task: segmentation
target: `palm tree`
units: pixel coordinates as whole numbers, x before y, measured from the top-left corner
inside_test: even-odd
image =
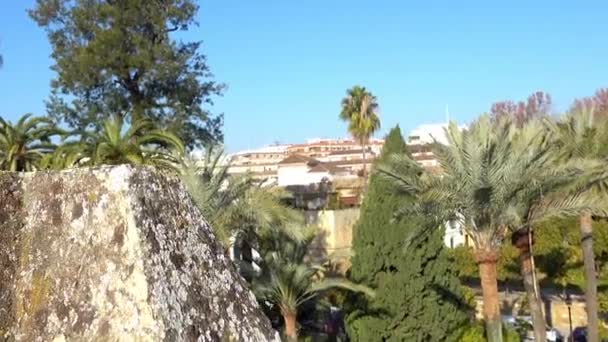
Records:
[[[573,159],[594,159],[603,161],[604,166],[608,155],[608,118],[598,116],[594,111],[583,107],[566,115],[561,121],[550,123],[551,131],[556,136],[556,144],[560,151],[558,162],[562,162]],[[588,210],[580,210],[579,216],[581,239],[581,245],[583,256],[586,289],[585,289],[588,323],[589,341],[599,341],[599,330],[597,288],[597,283],[592,234],[592,212]],[[605,197],[599,202],[604,202],[608,184],[606,181],[605,168],[601,167],[599,171],[582,180],[584,184],[579,191],[596,196]]]
[[[380,129],[380,120],[378,114],[378,110],[379,106],[376,97],[364,87],[359,86],[355,86],[347,90],[347,96],[342,99],[341,106],[340,118],[344,121],[348,122],[348,131],[352,136],[363,148],[363,173],[365,176],[366,170],[366,149],[370,138],[376,131]]]
[[[285,334],[288,340],[296,342],[298,335],[297,328],[298,312],[302,305],[320,297],[326,291],[331,289],[340,288],[373,296],[373,291],[362,285],[355,284],[344,278],[337,277],[333,278],[326,277],[327,271],[323,264],[307,260],[310,246],[316,234],[314,229],[309,229],[304,238],[296,240],[281,232],[276,231],[265,239],[261,249],[263,261],[261,265],[262,271],[253,281],[254,292],[260,302],[270,306],[270,310],[276,310],[282,318],[285,326]]]
[[[179,169],[180,176],[188,191],[219,239],[228,248],[233,237],[248,239],[251,245],[259,236],[266,234],[269,230],[280,229],[287,232],[293,237],[297,237],[300,233],[294,227],[303,222],[302,214],[282,204],[281,200],[287,196],[283,190],[275,187],[264,187],[261,182],[255,180],[249,175],[229,175],[230,163],[220,148],[209,146],[204,153],[202,159],[185,158],[182,162]]]
[[[100,132],[93,132],[75,133],[82,136],[80,145],[84,153],[89,159],[86,163],[94,165],[110,164],[152,165],[161,168],[174,170],[178,161],[177,156],[184,154],[184,146],[181,140],[175,135],[167,131],[157,129],[150,120],[141,120],[135,121],[127,128],[122,117],[116,116],[103,122]]]
[[[76,141],[70,141],[68,142],[64,142],[60,145],[51,153],[47,153],[40,161],[40,168],[50,170],[62,170],[72,168],[81,165],[86,165],[86,162],[91,160],[86,153],[86,146]]]
[[[39,164],[45,155],[52,152],[56,146],[50,140],[54,135],[58,135],[62,132],[55,127],[49,119],[41,117],[34,117],[30,114],[25,114],[13,125],[12,123],[0,118],[0,169],[11,171],[32,171],[39,168]]]
[[[483,116],[466,130],[461,130],[452,122],[446,130],[448,145],[437,144],[435,153],[443,171],[439,175],[424,173],[420,176],[413,176],[404,169],[412,167],[416,163],[404,155],[394,157],[392,161],[378,168],[379,172],[393,181],[397,189],[409,195],[416,195],[418,202],[414,209],[437,219],[438,223],[454,220],[459,222],[472,238],[480,274],[484,306],[484,315],[488,340],[492,342],[502,340],[496,273],[499,249],[509,230],[519,229],[523,225],[530,225],[543,219],[566,216],[589,204],[587,198],[575,197],[561,200],[557,197],[546,198],[545,194],[549,193],[561,184],[561,177],[571,180],[572,174],[582,174],[582,170],[570,165],[559,171],[555,171],[550,146],[545,141],[545,136],[536,129],[531,128],[519,130],[508,120],[493,124],[487,116]],[[526,209],[535,215],[526,218]]]
[[[511,217],[510,229],[514,231],[511,242],[519,249],[520,270],[527,295],[533,322],[535,337],[536,341],[544,341],[546,337],[543,310],[534,269],[532,228],[548,218],[557,217],[570,217],[582,211],[589,211],[595,213],[606,213],[606,205],[597,196],[579,191],[582,187],[586,187],[585,179],[602,176],[596,171],[603,168],[603,164],[596,161],[579,158],[572,158],[566,161],[557,162],[560,150],[555,147],[553,136],[542,122],[538,120],[534,120],[525,124],[521,130],[515,135],[510,142],[514,148],[520,150],[516,154],[524,157],[529,156],[539,158],[538,169],[528,171],[529,187],[519,190],[519,195],[510,205]]]

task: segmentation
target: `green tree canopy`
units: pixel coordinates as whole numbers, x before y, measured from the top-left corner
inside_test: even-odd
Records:
[[[388,268],[387,264],[390,264],[395,261],[394,255],[402,255],[402,245],[401,241],[407,234],[407,230],[403,225],[393,222],[393,215],[403,205],[407,204],[410,200],[398,196],[390,190],[391,185],[384,179],[372,175],[370,179],[370,185],[361,209],[361,215],[353,229],[353,254],[351,273],[352,279],[365,282],[368,286],[377,286],[377,274]],[[398,126],[391,130],[386,139],[382,153],[376,161],[378,163],[386,161],[392,153],[406,153],[407,149]],[[413,170],[418,173],[421,170]]]
[[[107,164],[125,164],[142,165],[147,164],[170,169],[175,169],[176,156],[183,155],[184,147],[182,141],[177,137],[169,132],[157,129],[151,121],[143,119],[135,120],[128,128],[124,128],[124,120],[118,116],[112,119],[104,121],[101,131],[85,135],[84,142],[91,152],[92,164],[96,165]],[[164,147],[170,148],[170,151]]]
[[[249,175],[232,175],[228,173],[230,165],[222,148],[210,146],[206,148],[202,159],[196,160],[185,158],[179,167],[180,177],[196,204],[210,224],[216,235],[226,247],[239,241],[229,241],[234,237],[241,242],[245,241],[251,246],[257,245],[257,241],[277,230],[282,232],[297,240],[301,235],[301,225],[304,221],[301,212],[286,206],[281,200],[288,195],[282,188],[267,186],[263,186],[263,182],[254,179]]]
[[[448,220],[458,220],[473,240],[480,273],[488,338],[491,342],[502,340],[496,280],[496,269],[500,247],[510,230],[520,230],[553,217],[567,217],[579,213],[584,207],[595,213],[603,210],[602,205],[589,196],[580,196],[560,192],[590,170],[595,170],[598,163],[585,160],[574,160],[558,165],[554,164],[555,156],[553,146],[547,140],[544,128],[538,121],[531,121],[519,129],[508,117],[495,123],[487,116],[482,116],[465,130],[461,130],[452,122],[446,131],[448,145],[437,145],[435,152],[443,173],[436,175],[424,172],[422,176],[413,175],[408,170],[414,162],[408,158],[398,156],[391,159],[391,163],[380,168],[381,174],[394,181],[394,189],[409,195],[415,195],[417,201],[412,207],[416,211],[441,222]],[[403,208],[410,213],[412,208]]]
[[[576,190],[580,195],[597,197],[596,202],[605,204],[608,196],[608,184],[606,170],[606,158],[608,151],[608,136],[605,131],[608,127],[608,119],[605,114],[605,104],[601,100],[605,98],[599,90],[594,100],[588,103],[589,108],[582,107],[582,104],[557,122],[548,121],[555,144],[555,149],[559,151],[560,157],[556,163],[561,164],[575,158],[579,158],[587,160],[595,160],[599,163],[597,169],[578,180],[579,186]],[[593,231],[592,214],[597,214],[585,208],[579,214],[581,247],[583,255],[586,281],[586,307],[589,324],[589,340],[598,340],[598,321],[597,284],[595,258],[593,243]]]
[[[411,234],[427,223],[422,217],[415,215],[395,219],[394,214],[398,209],[411,204],[411,200],[394,194],[392,183],[372,172],[369,189],[363,204],[360,218],[354,228],[353,245],[354,255],[352,260],[351,277],[354,281],[376,288],[376,296],[363,307],[353,312],[347,320],[349,336],[355,341],[448,341],[457,339],[459,328],[468,321],[462,300],[461,287],[457,278],[451,271],[450,262],[443,245],[443,229],[432,229],[415,238],[406,247],[406,242]],[[406,154],[406,147],[398,127],[392,129],[386,139],[383,151],[378,162],[383,162],[393,154]],[[412,167],[410,172],[417,174],[422,171],[418,167]]]
[[[38,117],[34,117],[30,114],[25,114],[14,124],[5,120],[0,117],[0,169],[11,171],[32,171],[38,169],[41,161],[45,155],[52,152],[56,147],[51,141],[51,137],[63,133],[58,129],[46,118]]]
[[[535,245],[534,250],[541,283],[546,286],[575,288],[582,291],[585,287],[585,279],[583,271],[583,256],[580,247],[580,233],[577,228],[577,217],[562,219],[555,219],[544,222],[535,227]],[[604,219],[599,219],[594,222],[593,238],[595,242],[593,246],[596,257],[595,261],[599,283],[597,287],[601,290],[608,290],[608,222]]]
[[[120,115],[134,119],[149,118],[161,127],[173,129],[189,148],[196,147],[207,141],[222,139],[221,131],[222,117],[212,115],[202,107],[206,104],[210,104],[212,95],[220,93],[222,86],[209,79],[211,75],[204,56],[199,52],[200,42],[181,42],[171,37],[171,32],[186,30],[194,24],[198,6],[194,0],[174,0],[160,1],[138,0],[105,1],[99,0],[85,1],[73,0],[37,0],[34,8],[29,11],[30,16],[47,31],[55,63],[52,68],[57,74],[52,83],[52,94],[47,106],[50,117],[71,127],[82,130],[90,126],[94,126],[113,115]]]
[[[328,271],[323,262],[316,262],[308,255],[317,233],[313,228],[307,228],[304,238],[294,239],[283,232],[275,230],[266,236],[261,242],[260,250],[262,258],[260,265],[262,270],[253,280],[253,289],[258,299],[267,310],[274,311],[282,316],[287,340],[296,342],[298,333],[296,325],[299,311],[303,305],[320,297],[327,291],[336,288],[362,293],[369,297],[374,297],[373,291],[365,286],[356,284],[342,277],[328,277]]]
[[[73,132],[64,135],[79,136],[78,140],[65,141],[52,153],[46,154],[41,163],[44,168],[51,169],[62,169],[76,166],[129,164],[134,165],[152,165],[162,169],[175,170],[180,159],[184,152],[184,147],[182,141],[172,133],[157,128],[152,121],[143,119],[134,121],[130,126],[126,127],[123,117],[116,116],[101,123],[101,128],[95,131]]]

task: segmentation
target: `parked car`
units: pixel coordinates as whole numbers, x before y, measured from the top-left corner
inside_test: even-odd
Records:
[[[503,315],[502,320],[504,324],[513,327],[520,335],[523,341],[534,341],[534,335],[533,330],[532,321],[530,316],[521,316],[516,318],[512,316],[508,315]],[[564,341],[564,337],[555,329],[551,327],[547,326],[546,329],[546,340],[552,342],[560,342]]]
[[[546,327],[546,337],[547,341],[556,342],[561,342],[565,340],[563,336],[555,329],[551,327]]]
[[[572,331],[573,342],[587,342],[587,328],[585,327],[577,327]]]

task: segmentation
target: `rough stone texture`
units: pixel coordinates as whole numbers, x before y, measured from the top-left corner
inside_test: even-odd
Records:
[[[16,341],[223,341],[265,341],[278,339],[256,301],[178,180],[158,174],[154,169],[119,166],[54,172],[43,172],[20,174],[0,172],[0,340]]]

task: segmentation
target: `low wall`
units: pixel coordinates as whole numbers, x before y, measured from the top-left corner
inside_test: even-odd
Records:
[[[312,225],[319,227],[319,234],[316,241],[313,245],[311,252],[312,257],[322,257],[333,256],[333,258],[339,265],[339,270],[346,270],[349,266],[349,259],[352,243],[352,236],[353,228],[359,217],[360,212],[359,208],[350,208],[346,209],[332,210],[308,211],[304,212],[306,223]]]

